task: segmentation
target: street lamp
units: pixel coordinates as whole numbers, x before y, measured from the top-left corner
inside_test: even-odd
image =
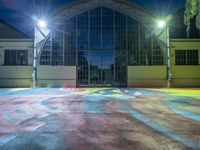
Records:
[[[158,27],[160,28],[164,28],[166,26],[166,22],[163,20],[159,20],[158,23]]]
[[[42,20],[39,20],[38,22],[38,26],[42,28],[45,28],[47,26],[46,21]]]
[[[41,29],[38,28],[45,28],[47,25],[45,21],[43,20],[39,20],[37,24],[36,26],[35,24],[34,31],[34,47],[33,62],[33,70],[32,74],[33,88],[37,87],[37,78],[36,80],[37,72],[37,31]]]
[[[160,19],[157,23],[158,28],[163,29],[167,28],[166,29],[166,33],[167,45],[167,59],[166,57],[167,61],[166,59],[167,65],[167,87],[170,88],[171,75],[171,71],[170,56],[170,42],[169,31],[169,27],[166,22],[167,21],[161,20]]]

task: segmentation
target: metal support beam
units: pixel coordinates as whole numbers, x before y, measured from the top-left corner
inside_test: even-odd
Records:
[[[76,25],[75,29],[76,27],[75,32],[75,34],[76,38],[75,36],[76,44],[76,87],[80,87],[79,86],[78,83],[79,85],[78,76],[79,69],[78,60],[78,36],[77,38],[78,32],[78,28],[77,30],[78,24],[78,18],[76,15],[76,23],[75,27]]]
[[[166,34],[167,38],[166,36],[167,40],[167,87],[170,88],[171,84],[171,66],[170,62],[171,64],[170,59],[170,41],[169,32],[169,28],[167,25],[166,31],[167,33]]]
[[[88,83],[89,87],[91,83],[90,82],[91,71],[90,73],[91,66],[90,68],[91,64],[90,60],[91,54],[90,56],[91,51],[90,46],[90,11],[88,11],[88,48],[89,52],[88,50],[89,55],[88,66]]]
[[[36,43],[37,45],[37,28],[35,25],[34,32],[34,40],[33,55],[33,65],[32,80],[32,86],[33,88],[37,87],[37,80],[36,76],[37,72],[37,50],[36,45],[37,47]]]

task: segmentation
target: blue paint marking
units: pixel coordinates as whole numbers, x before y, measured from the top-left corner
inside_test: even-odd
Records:
[[[104,99],[106,97],[102,96],[97,95],[99,96],[87,95],[85,96],[81,96],[84,98],[88,100],[86,101],[95,101],[93,102],[97,101],[100,101]]]
[[[12,112],[8,111],[6,111],[3,113],[3,117],[9,122],[13,124],[17,124],[16,125],[20,123],[20,121],[19,123],[15,117],[14,119]]]
[[[32,89],[30,88],[29,90],[29,88],[21,90],[16,90],[11,88],[7,88],[5,89],[1,89],[0,95],[1,97],[5,96],[5,97],[14,95],[17,96],[21,96],[33,94],[37,94],[35,95],[42,94],[56,92],[60,92],[59,89],[61,88],[36,88]]]
[[[41,99],[37,102],[37,106],[43,110],[45,110],[49,112],[55,113],[59,113],[63,112],[63,111],[56,108],[50,107],[47,105],[47,101],[53,98],[56,98],[54,97],[46,97],[48,98]]]
[[[198,114],[193,113],[189,112],[176,109],[172,108],[171,109],[171,110],[180,115],[185,117],[186,118],[196,121],[200,122],[200,115]]]
[[[195,113],[184,110],[180,110],[179,107],[187,107],[189,106],[195,108],[195,107],[200,109],[200,106],[198,105],[194,105],[187,102],[188,101],[194,101],[198,100],[193,98],[187,97],[169,97],[171,98],[166,98],[165,97],[164,102],[168,108],[169,108],[174,112],[186,118],[196,121],[200,122],[200,114]]]
[[[127,110],[133,117],[142,122],[148,126],[156,130],[157,131],[158,131],[171,138],[183,144],[192,149],[197,149],[198,145],[198,142],[194,142],[194,141],[182,135],[176,133],[172,130],[160,125],[160,124],[157,123],[149,119],[140,113],[132,107],[130,105],[122,103],[121,108]]]
[[[89,101],[100,101],[105,100],[105,101],[109,99],[109,101],[114,101],[118,100],[117,101],[130,99],[134,99],[136,97],[134,96],[130,96],[129,94],[119,93],[121,92],[116,92],[113,90],[117,90],[119,89],[113,88],[111,89],[107,89],[99,90],[95,92],[90,93],[90,95],[83,95],[82,97],[88,100]],[[121,90],[119,91],[123,92],[123,90]]]
[[[8,142],[16,138],[18,136],[15,134],[9,134],[11,135],[7,135],[4,137],[0,137],[0,146],[2,146]]]
[[[128,94],[130,97],[135,96],[140,97],[149,96],[153,96],[158,94],[162,94],[164,92],[159,91],[146,89],[136,88],[131,89],[127,88],[129,89],[125,88],[120,88],[120,91],[124,92],[128,91]],[[135,93],[138,92],[142,94],[138,95]]]
[[[85,102],[80,106],[84,109],[85,112],[93,114],[102,114],[103,112],[102,107],[103,109],[103,104],[101,102],[97,102],[93,103],[94,102],[87,102],[89,101]]]

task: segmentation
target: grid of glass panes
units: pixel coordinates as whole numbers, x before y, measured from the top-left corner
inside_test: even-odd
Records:
[[[140,31],[140,57],[139,55],[140,59],[140,65],[151,65],[151,61],[152,47],[152,38],[151,34],[148,30],[141,26]]]
[[[64,32],[56,31],[52,33],[49,38],[46,42],[41,53],[40,62],[41,65],[76,65],[76,50],[128,50],[128,55],[129,65],[161,65],[164,63],[161,49],[157,41],[150,32],[143,27],[136,21],[126,16],[107,8],[100,7],[84,13],[65,22],[64,28]],[[76,20],[78,21],[76,25]],[[61,34],[64,33],[64,35]]]
[[[58,31],[52,32],[52,63],[53,67],[55,65],[60,65],[60,66],[64,64],[64,55],[63,57],[64,51],[64,45],[63,47],[64,38],[63,25],[61,25],[58,27]]]
[[[88,42],[89,44],[88,40],[89,42],[88,27],[88,12],[86,12],[82,14],[77,17],[77,50],[79,51],[83,51],[84,49],[84,51],[89,49]]]
[[[126,50],[126,44],[127,46],[126,42],[127,36],[126,32],[127,34],[126,29],[126,16],[121,14],[117,12],[115,12],[115,50]]]
[[[41,52],[40,59],[40,65],[51,65],[52,50],[52,42],[51,38],[52,40],[51,32],[47,40],[46,41],[44,46]]]
[[[90,81],[91,85],[97,85],[101,84],[102,80],[102,72],[101,67],[102,63],[101,54],[103,52],[99,51],[90,51]]]
[[[127,70],[126,54],[127,54],[126,51],[122,50],[117,50],[119,51],[115,51],[115,84],[117,84],[117,86],[126,86],[127,75],[127,71],[126,68]]]
[[[114,68],[115,76],[116,83],[121,81],[125,83],[126,78],[126,74],[127,58],[128,56],[129,65],[162,65],[164,64],[162,52],[157,40],[153,35],[152,32],[150,32],[135,20],[127,16],[121,14],[110,9],[102,7],[99,7],[72,18],[69,20],[64,22],[64,33],[61,28],[59,31],[54,31],[47,40],[41,52],[40,63],[42,65],[58,65],[73,66],[77,65],[78,69],[78,77],[81,82],[86,84],[90,82],[95,83],[100,82],[108,77],[103,77],[109,72],[105,68],[106,74],[103,68],[107,65],[112,65],[110,69]],[[114,56],[109,58],[114,58],[114,63],[110,61],[104,63],[103,56],[104,53],[100,53],[100,51],[107,51],[110,50],[114,52]],[[92,52],[94,52],[96,56],[93,55]],[[99,64],[95,64],[96,61]]]
[[[113,18],[114,14],[113,10],[105,8],[102,8],[102,49],[105,50],[113,50],[114,46],[114,27],[113,23],[114,25],[114,20]]]
[[[89,80],[88,82],[89,68],[89,64],[88,60],[89,56],[89,52],[87,51],[79,51],[78,54],[78,83],[83,84],[88,84]]]
[[[198,58],[199,54],[198,56],[198,50],[187,50],[187,65],[198,65]]]
[[[5,50],[4,59],[4,65],[28,65],[28,50]]]
[[[109,50],[105,51],[102,51],[101,54],[101,62],[102,78],[101,76],[103,84],[113,83],[114,81],[114,61],[115,63],[114,56],[114,50],[111,51]]]
[[[77,41],[78,59],[78,84],[84,85],[88,85],[89,83],[89,61],[89,29],[89,12],[86,12],[78,16],[77,17]]]
[[[198,50],[175,50],[175,64],[178,65],[198,65]]]
[[[99,50],[103,47],[100,46],[102,45],[101,26],[102,22],[101,11],[102,8],[100,7],[95,9],[94,9],[90,11],[90,50]]]
[[[65,26],[64,29],[65,33],[64,40],[65,38],[64,43],[64,65],[67,66],[75,66],[76,64],[76,34],[77,36],[76,29],[76,17],[73,18],[65,22]]]
[[[152,53],[152,65],[160,65],[164,64],[164,60],[163,57],[164,57],[159,44],[157,41],[156,37],[154,37],[152,36],[153,43],[151,44],[153,44],[152,48],[153,46]]]
[[[140,63],[140,58],[139,60],[140,53],[139,36],[139,32],[140,24],[134,20],[128,17],[128,23],[127,21],[128,25],[127,24],[128,28],[128,51],[129,65],[139,65]]]

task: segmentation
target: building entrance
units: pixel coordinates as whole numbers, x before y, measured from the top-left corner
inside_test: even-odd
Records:
[[[102,86],[106,87],[107,86],[126,86],[126,58],[123,62],[122,60],[125,58],[119,58],[123,56],[121,55],[120,55],[116,52],[113,50],[96,50],[92,51],[88,52],[79,52],[78,71],[78,85],[81,86],[92,86],[97,87]]]

